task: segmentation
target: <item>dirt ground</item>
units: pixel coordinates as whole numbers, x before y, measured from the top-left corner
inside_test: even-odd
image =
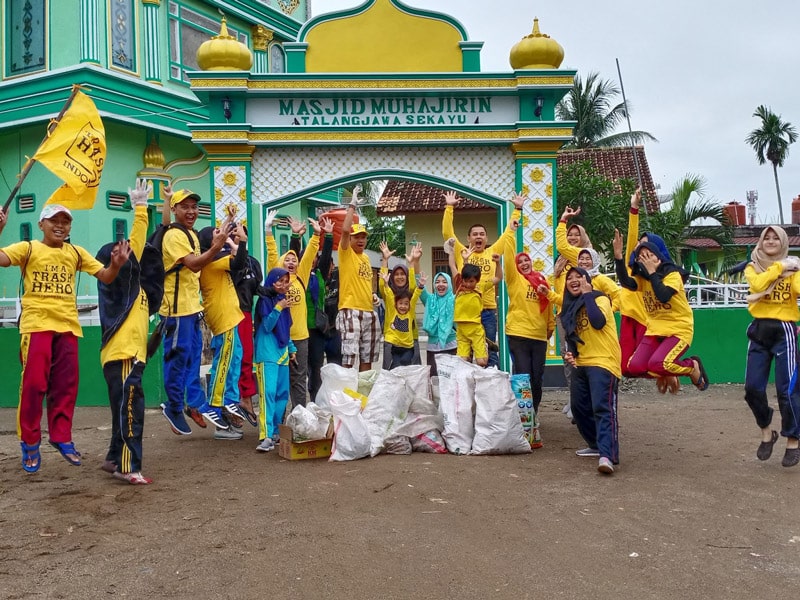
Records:
[[[74,439],[85,458],[83,467],[71,467],[52,448],[43,446],[43,468],[33,476],[22,472],[12,410],[0,410],[0,597],[6,598],[275,598],[596,598],[769,598],[791,593],[800,577],[800,468],[781,468],[784,443],[778,442],[772,460],[757,461],[758,431],[745,405],[741,386],[713,386],[704,394],[687,387],[676,397],[656,395],[652,385],[624,390],[620,398],[621,465],[613,477],[598,475],[595,460],[574,456],[582,440],[560,411],[566,392],[546,392],[541,413],[544,447],[530,455],[481,457],[417,454],[329,464],[326,460],[285,461],[275,453],[256,453],[257,430],[246,429],[243,441],[214,441],[210,429],[196,430],[190,438],[174,436],[157,410],[147,412],[144,472],[156,480],[152,486],[131,486],[99,470],[109,434],[107,409],[78,408]]]

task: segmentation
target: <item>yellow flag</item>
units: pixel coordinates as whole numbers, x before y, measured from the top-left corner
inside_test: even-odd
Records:
[[[78,90],[70,106],[56,126],[39,148],[33,158],[42,164],[66,183],[50,197],[46,203],[59,203],[71,209],[89,209],[93,207],[106,157],[106,145],[104,127],[96,107],[89,97]]]

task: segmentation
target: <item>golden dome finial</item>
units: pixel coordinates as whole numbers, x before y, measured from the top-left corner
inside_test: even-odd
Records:
[[[513,46],[510,53],[510,63],[513,69],[558,69],[564,57],[564,51],[560,44],[545,34],[541,34],[538,17],[534,17],[532,33],[522,38],[522,40]]]
[[[198,66],[203,70],[250,70],[252,63],[252,54],[246,45],[238,41],[236,37],[229,34],[225,17],[221,19],[220,33],[205,42],[199,47],[196,55]]]

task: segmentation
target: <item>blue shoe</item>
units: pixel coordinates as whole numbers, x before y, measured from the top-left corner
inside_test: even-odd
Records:
[[[216,427],[223,430],[229,429],[229,423],[223,418],[222,409],[213,407],[206,403],[199,409],[198,409],[203,418],[210,422]]]
[[[168,422],[173,432],[178,435],[190,435],[192,432],[183,415],[182,412],[173,413],[164,403],[161,404],[162,413]]]

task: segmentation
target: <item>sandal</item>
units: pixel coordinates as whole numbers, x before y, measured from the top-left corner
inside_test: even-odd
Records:
[[[73,442],[69,442],[63,443],[50,441],[50,444],[59,451],[59,452],[71,465],[78,466],[82,465],[80,458],[81,454],[76,450]],[[77,459],[71,457],[77,455]]]
[[[41,465],[41,458],[39,449],[40,445],[39,443],[31,445],[28,445],[24,442],[20,442],[22,453],[22,467],[26,472],[31,473],[37,472]],[[33,464],[26,464],[30,461]]]
[[[770,441],[766,442],[761,442],[757,450],[757,458],[762,461],[768,460],[771,456],[773,451],[773,446],[778,441],[779,435],[777,431],[773,430],[772,429]]]
[[[691,356],[690,359],[696,362],[698,369],[700,373],[698,380],[695,382],[693,382],[695,386],[698,390],[703,391],[707,390],[709,386],[709,380],[703,364],[699,356]]]

